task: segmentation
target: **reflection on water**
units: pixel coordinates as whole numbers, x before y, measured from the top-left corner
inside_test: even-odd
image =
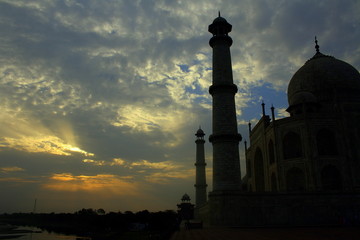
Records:
[[[66,240],[70,240],[87,239],[85,238],[78,237],[74,235],[67,235],[55,233],[50,233],[46,231],[42,231],[38,228],[22,226],[15,229],[21,231],[21,230],[25,230],[24,233],[20,233],[4,234],[0,234],[0,239],[8,240],[12,239],[19,240],[61,240],[59,239]],[[25,232],[26,231],[34,231],[32,232]]]

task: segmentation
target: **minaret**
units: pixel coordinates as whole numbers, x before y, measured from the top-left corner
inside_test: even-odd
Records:
[[[198,207],[206,203],[207,199],[207,195],[206,190],[207,186],[206,182],[206,178],[205,165],[206,167],[205,158],[204,145],[205,141],[204,138],[205,134],[201,128],[199,128],[195,135],[197,138],[195,142],[196,144],[196,164],[195,162],[196,170],[196,182],[194,186],[195,186],[196,196],[196,201],[195,206]]]
[[[213,191],[233,190],[237,190],[241,189],[241,183],[240,166],[238,145],[242,138],[238,132],[235,105],[235,95],[237,91],[237,87],[233,82],[230,48],[233,41],[227,34],[231,32],[232,26],[225,19],[221,17],[219,11],[219,16],[213,22],[208,29],[213,35],[209,42],[210,45],[213,49],[213,80],[209,90],[213,98],[212,121],[212,128],[213,132],[209,139],[213,146]]]

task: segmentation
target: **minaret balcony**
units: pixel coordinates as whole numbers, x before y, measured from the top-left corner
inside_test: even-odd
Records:
[[[232,45],[233,41],[231,37],[227,35],[214,35],[209,41],[209,45],[213,48],[215,46],[219,44],[224,44],[224,43],[228,45],[230,47]]]
[[[238,134],[213,134],[209,136],[209,140],[211,143],[215,143],[219,141],[222,142],[226,142],[226,141],[230,142],[234,142],[236,141],[240,142],[242,139],[242,138],[241,134],[237,133]]]
[[[211,85],[209,89],[209,93],[213,96],[215,93],[222,92],[229,92],[235,94],[237,93],[238,89],[236,85],[234,84],[229,85],[225,84],[214,84],[216,85]]]

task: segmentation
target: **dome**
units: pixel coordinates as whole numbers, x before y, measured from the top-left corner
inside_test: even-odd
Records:
[[[293,76],[288,86],[288,101],[290,107],[298,104],[302,102],[316,102],[320,103],[343,102],[349,102],[360,101],[359,97],[360,87],[360,74],[354,67],[347,63],[330,56],[325,55],[319,52],[317,52],[314,56],[303,65]]]
[[[184,201],[190,201],[191,200],[188,194],[185,193],[182,198],[181,200]]]
[[[228,23],[226,19],[220,16],[220,12],[219,11],[219,16],[213,20],[213,22],[210,26],[209,24],[208,31],[210,32],[214,35],[227,35],[232,29],[232,25]]]
[[[218,17],[213,20],[213,24],[220,23],[227,23],[227,20],[224,18],[220,16]]]
[[[295,105],[305,103],[317,103],[317,98],[311,92],[307,92],[301,91],[303,92],[297,92],[297,93],[293,95],[292,100],[292,104],[290,105]]]
[[[199,128],[196,133],[195,135],[199,137],[201,137],[205,135],[204,131],[200,128]]]

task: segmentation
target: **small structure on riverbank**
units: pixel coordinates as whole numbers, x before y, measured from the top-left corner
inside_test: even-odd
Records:
[[[190,202],[191,200],[188,194],[185,193],[182,197],[181,199],[181,203],[177,205],[178,207],[178,212],[179,216],[182,221],[188,221],[194,218],[194,207],[195,205]]]

